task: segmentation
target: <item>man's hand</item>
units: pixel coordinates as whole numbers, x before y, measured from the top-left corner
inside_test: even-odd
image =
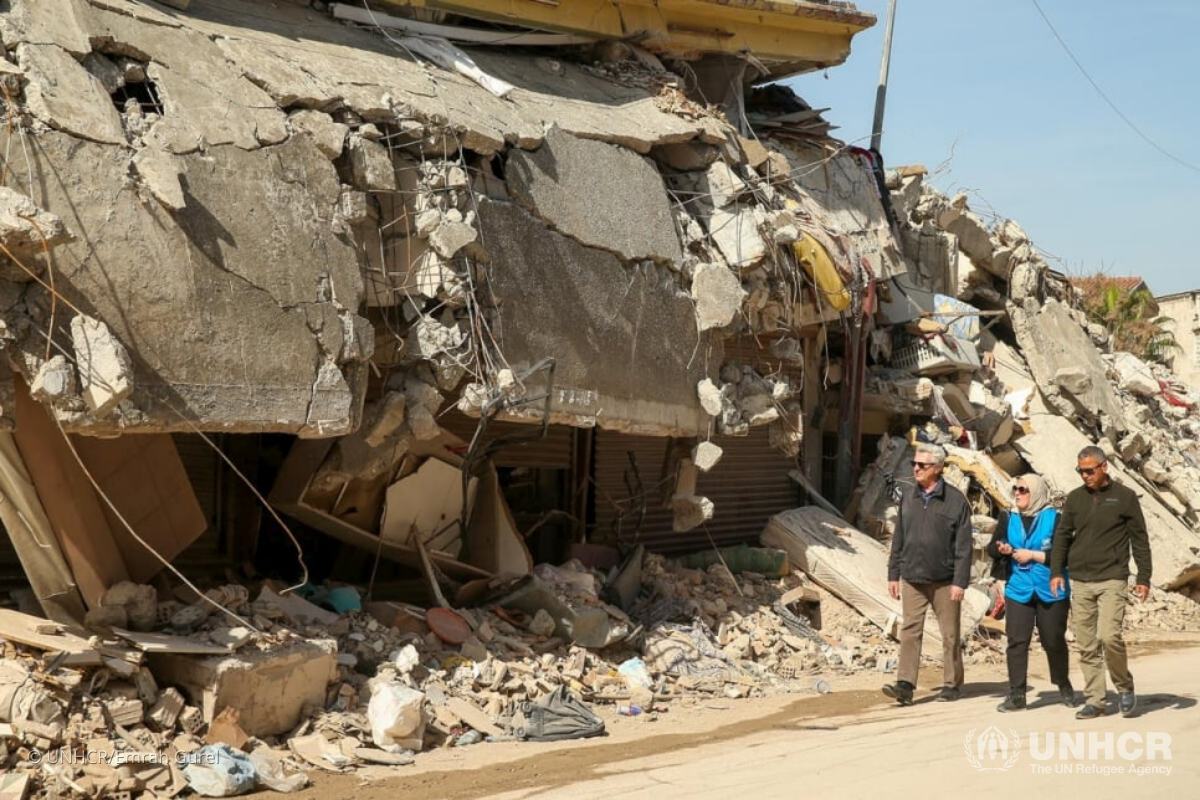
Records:
[[[900,585],[899,581],[888,581],[888,592],[891,598],[896,600],[900,599]]]
[[[1145,602],[1148,598],[1150,594],[1150,587],[1147,585],[1138,584],[1133,587],[1134,593],[1138,598],[1140,602]]]
[[[950,591],[950,598],[952,602],[961,602],[964,598],[965,594],[965,590],[963,587],[955,586],[951,586]]]
[[[1061,577],[1052,577],[1049,584],[1050,590],[1053,596],[1058,597],[1061,592],[1065,589],[1065,580]]]

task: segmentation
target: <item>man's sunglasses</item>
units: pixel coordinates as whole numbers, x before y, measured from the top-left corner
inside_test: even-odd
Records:
[[[937,466],[936,462],[920,462],[914,460],[910,462],[913,468],[918,469],[924,469],[933,467]]]
[[[1094,467],[1090,467],[1086,468],[1082,467],[1076,467],[1076,471],[1078,474],[1086,476],[1094,473],[1098,470],[1102,468],[1106,464],[1101,464]]]

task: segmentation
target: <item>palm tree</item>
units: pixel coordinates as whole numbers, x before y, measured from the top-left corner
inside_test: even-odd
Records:
[[[1170,329],[1171,319],[1157,314],[1158,308],[1151,293],[1146,288],[1131,290],[1099,273],[1086,280],[1083,296],[1083,307],[1090,320],[1104,327],[1110,332],[1113,350],[1133,353],[1144,360],[1165,364],[1173,353],[1181,348]]]

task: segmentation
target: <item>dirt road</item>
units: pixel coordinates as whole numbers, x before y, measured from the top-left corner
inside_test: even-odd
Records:
[[[415,768],[363,785],[364,774],[318,777],[315,787],[292,797],[378,799],[387,797],[540,798],[800,797],[927,797],[966,792],[971,798],[1041,796],[1055,793],[1086,794],[1089,798],[1191,796],[1200,784],[1200,719],[1195,708],[1200,687],[1200,633],[1177,644],[1135,649],[1131,666],[1139,683],[1140,714],[1132,719],[1110,716],[1098,721],[1079,721],[1055,700],[1057,694],[1035,672],[1030,711],[1004,716],[993,711],[1005,688],[1001,668],[969,674],[964,699],[952,704],[935,703],[929,692],[919,692],[917,705],[901,710],[878,693],[879,675],[858,675],[835,683],[832,695],[734,702],[714,700],[675,709],[658,720],[614,718],[607,738],[549,746],[524,743],[492,744],[423,754]]]

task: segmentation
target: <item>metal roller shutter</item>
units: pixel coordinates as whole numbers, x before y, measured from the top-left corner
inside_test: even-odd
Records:
[[[653,552],[682,553],[711,548],[710,538],[719,547],[745,542],[756,543],[768,519],[776,513],[799,505],[798,485],[786,474],[796,463],[770,448],[766,427],[759,427],[745,437],[716,437],[713,441],[725,450],[721,461],[712,472],[698,476],[697,491],[714,502],[714,517],[705,526],[680,534],[672,530],[673,514],[664,504],[662,469],[669,441],[665,438],[632,436],[606,431],[596,432],[594,524],[590,529],[590,541],[629,544],[640,542]],[[642,483],[642,498],[631,499],[626,477],[631,475],[629,452],[635,456]],[[644,508],[640,531],[636,527]]]
[[[492,458],[497,467],[516,467],[547,468],[568,470],[572,468],[573,445],[575,429],[569,426],[551,425],[544,438],[515,443],[500,448]],[[438,416],[438,423],[446,430],[464,440],[468,441],[474,436],[478,420],[453,409]],[[498,421],[494,421],[488,424],[484,441],[491,441],[500,436],[516,435],[533,436],[538,430],[537,425]]]

